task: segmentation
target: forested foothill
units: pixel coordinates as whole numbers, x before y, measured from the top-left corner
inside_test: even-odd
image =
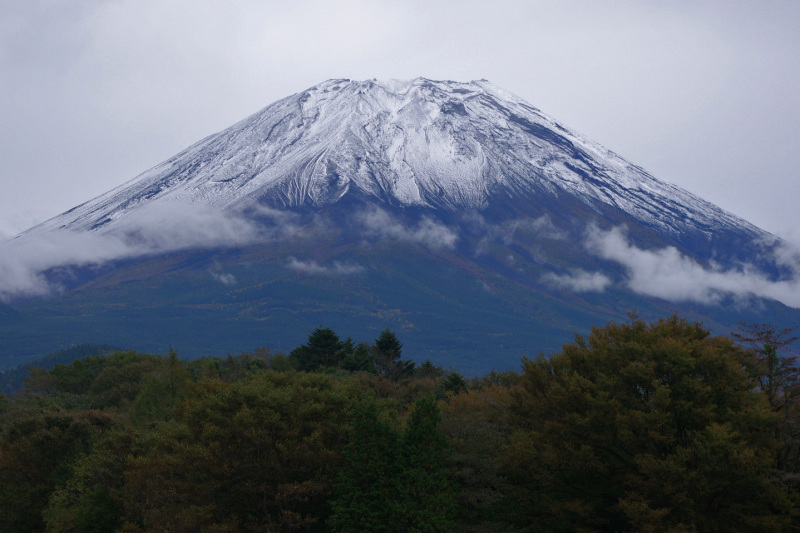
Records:
[[[357,343],[321,326],[287,356],[264,348],[234,356],[182,360],[172,348],[164,356],[120,351],[30,371],[24,390],[12,396],[0,395],[0,531],[96,532],[373,531],[391,532],[632,531],[800,531],[800,372],[788,349],[791,331],[764,325],[743,325],[731,338],[711,336],[701,325],[673,316],[651,324],[632,316],[629,321],[595,328],[555,353],[522,360],[521,372],[495,372],[469,380],[426,361],[414,364],[393,332],[386,330],[371,343]]]

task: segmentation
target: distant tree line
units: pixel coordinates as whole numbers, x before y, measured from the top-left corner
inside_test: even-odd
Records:
[[[553,531],[790,531],[800,529],[800,370],[785,350],[792,341],[791,332],[766,325],[745,325],[731,338],[711,336],[702,326],[674,316],[650,323],[637,319],[599,327],[552,355],[523,359],[521,372],[494,372],[471,380],[426,361],[418,365],[403,357],[401,341],[387,328],[372,344],[342,340],[332,329],[320,327],[286,356],[263,348],[233,356],[183,361],[172,348],[165,356],[127,352],[90,356],[46,369],[32,369],[24,390],[12,397],[0,395],[0,531],[101,532],[367,531],[472,532]]]
[[[97,355],[109,355],[120,350],[109,345],[101,345],[85,343],[66,348],[53,352],[17,367],[8,369],[0,372],[0,394],[12,395],[25,387],[25,379],[29,376],[30,368],[51,369],[57,364],[68,364],[77,359]]]

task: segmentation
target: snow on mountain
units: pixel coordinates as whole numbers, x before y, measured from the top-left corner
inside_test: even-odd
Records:
[[[174,344],[190,357],[243,350],[268,340],[271,346],[286,351],[321,323],[365,340],[386,327],[401,330],[410,352],[476,371],[513,367],[522,355],[557,348],[564,339],[604,321],[623,319],[631,309],[653,319],[683,309],[724,333],[740,321],[796,324],[800,302],[800,254],[752,225],[675,186],[665,183],[485,80],[464,83],[418,79],[410,81],[368,81],[332,80],[274,103],[250,117],[200,142],[117,188],[0,245],[0,301],[20,306],[18,314],[0,322],[0,357],[40,354],[59,346],[89,341],[150,351]]]
[[[499,199],[576,199],[596,211],[615,207],[636,219],[673,235],[689,229],[706,233],[725,228],[757,238],[765,232],[676,186],[660,181],[612,152],[565,127],[517,97],[483,80],[466,83],[419,78],[409,81],[374,81],[330,80],[279,101],[223,131],[210,136],[119,187],[42,224],[40,229],[109,230],[127,225],[134,211],[157,200],[170,200],[236,211],[259,204],[274,207],[322,207],[350,194],[384,206],[433,208],[449,211],[482,211]]]

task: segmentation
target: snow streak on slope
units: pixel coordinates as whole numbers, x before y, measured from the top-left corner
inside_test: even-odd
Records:
[[[481,211],[498,199],[532,199],[554,201],[564,197],[575,198],[592,209],[617,208],[645,224],[675,235],[687,229],[709,233],[724,227],[756,237],[764,234],[757,228],[675,186],[662,182],[597,144],[564,127],[520,99],[483,80],[464,83],[418,79],[410,81],[369,81],[331,80],[277,102],[233,126],[207,138],[125,184],[39,226],[79,230],[124,228],[132,224],[130,213],[158,199],[210,206],[235,213],[261,203],[274,207],[318,207],[334,203],[349,194],[381,205],[411,206],[458,211]]]

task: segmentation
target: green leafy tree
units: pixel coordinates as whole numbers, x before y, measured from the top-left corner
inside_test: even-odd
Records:
[[[787,354],[787,348],[799,338],[791,335],[793,328],[778,328],[769,324],[751,324],[741,323],[738,332],[733,332],[732,337],[750,349],[752,356],[749,367],[757,381],[759,390],[766,396],[773,411],[779,414],[781,422],[776,429],[776,437],[782,444],[776,464],[784,483],[794,486],[795,490],[800,489],[800,481],[796,475],[800,470],[800,368],[797,363],[797,356]]]
[[[62,412],[51,410],[41,410],[38,406],[23,404],[14,406],[1,425],[0,442],[0,515],[0,531],[14,532],[19,531],[44,531],[43,513],[51,493],[70,479],[73,462],[90,451],[95,437],[117,422],[114,416],[96,411]]]
[[[297,370],[296,361],[290,357],[282,353],[278,353],[270,358],[269,364],[269,368],[276,371],[282,372],[286,371]]]
[[[119,350],[107,345],[82,344],[50,353],[40,358],[0,373],[0,391],[10,396],[25,388],[25,381],[29,380],[31,372],[51,370],[56,364],[67,365],[76,360],[99,355],[107,355]]]
[[[191,387],[174,420],[157,425],[137,440],[127,461],[124,502],[127,520],[144,531],[320,531],[329,517],[334,478],[342,463],[341,450],[347,440],[347,413],[351,410],[352,400],[332,377],[317,373],[281,372],[265,370],[238,382],[202,381]]]
[[[511,388],[498,384],[485,384],[480,387],[473,387],[467,392],[449,397],[447,401],[439,401],[442,414],[441,430],[446,435],[453,450],[450,455],[448,477],[455,486],[459,512],[458,530],[473,533],[516,531],[507,521],[507,517],[513,514],[514,509],[509,509],[509,484],[501,470],[500,457],[509,442],[510,432],[508,420],[508,407],[511,395]]]
[[[590,335],[563,347],[562,353],[523,362],[524,374],[511,408],[517,428],[504,455],[507,476],[516,486],[520,524],[536,524],[540,530],[683,531],[779,531],[788,524],[789,507],[786,495],[769,482],[776,449],[774,431],[778,420],[744,368],[747,356],[731,339],[712,337],[700,326],[674,316],[651,325],[640,320],[593,329]]]
[[[753,370],[758,381],[760,390],[765,394],[774,411],[786,411],[789,407],[800,395],[800,369],[797,365],[797,357],[779,353],[799,338],[791,336],[792,328],[781,329],[769,324],[751,324],[741,323],[738,332],[734,332],[731,336],[736,340],[752,350],[755,357],[752,362]]]
[[[169,388],[170,398],[174,401],[177,396],[179,388],[183,380],[182,372],[183,368],[176,352],[171,345],[166,358],[167,371],[169,383]]]
[[[64,392],[74,394],[87,394],[98,376],[108,365],[110,359],[106,356],[90,356],[82,359],[77,359],[68,364],[57,364],[50,370],[38,368],[31,369],[30,376],[26,381],[27,389],[33,392],[44,394],[53,394],[57,392]]]
[[[165,370],[165,361],[163,357],[133,352],[119,352],[108,357],[108,363],[93,381],[88,393],[97,401],[97,405],[107,409],[113,407],[125,409],[140,393],[142,383],[150,377]]]
[[[49,499],[49,503],[43,514],[48,533],[75,532],[98,533],[116,531],[122,524],[124,506],[123,495],[124,478],[126,459],[130,452],[133,434],[120,428],[102,438],[90,453],[79,458],[72,464],[72,474],[67,482],[55,490]]]

